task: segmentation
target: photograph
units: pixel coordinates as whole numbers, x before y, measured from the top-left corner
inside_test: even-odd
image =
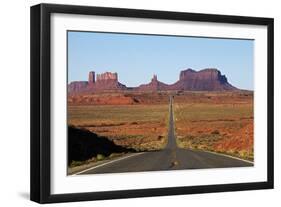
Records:
[[[254,39],[244,39],[150,34],[120,33],[92,31],[77,31],[67,30],[67,37],[67,175],[83,175],[109,173],[207,169],[214,168],[254,167]]]
[[[274,189],[274,18],[247,15],[237,16],[226,13],[198,13],[142,9],[56,4],[38,4],[30,7],[30,96],[30,199],[38,203],[50,203],[164,196],[270,189]]]

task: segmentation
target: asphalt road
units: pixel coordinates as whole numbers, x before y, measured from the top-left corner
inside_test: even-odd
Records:
[[[238,159],[232,157],[214,153],[188,149],[182,149],[177,147],[174,131],[173,99],[174,98],[170,97],[169,110],[169,123],[168,138],[168,142],[165,149],[158,151],[152,152],[136,153],[123,158],[107,162],[99,166],[96,166],[78,173],[79,174],[86,174],[109,173],[133,172],[148,171],[172,170],[189,169],[196,169],[215,168],[238,167],[248,167],[254,165],[250,162],[249,162]]]

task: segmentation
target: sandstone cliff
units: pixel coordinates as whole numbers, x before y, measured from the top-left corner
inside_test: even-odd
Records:
[[[143,84],[136,88],[136,90],[143,91],[163,91],[168,90],[169,85],[161,82],[157,80],[157,76],[155,74],[151,80],[151,82],[147,84]]]
[[[238,89],[228,83],[227,79],[225,75],[221,75],[221,73],[219,70],[215,69],[208,68],[197,72],[191,69],[188,69],[180,72],[180,76],[178,81],[170,86],[171,91],[172,90],[178,90],[199,91],[219,91],[232,90],[236,90]]]
[[[125,90],[128,88],[127,87],[119,82],[118,81],[118,77],[117,73],[106,72],[101,74],[97,74],[96,79],[95,78],[95,71],[90,71],[88,77],[88,81],[77,81],[71,82],[68,86],[68,93],[72,94],[73,93],[87,93],[99,91],[108,90]]]
[[[179,76],[179,80],[173,84],[169,85],[159,81],[158,80],[155,74],[148,84],[143,84],[138,87],[130,88],[123,84],[118,81],[118,74],[116,73],[106,72],[101,74],[97,74],[95,79],[95,72],[89,72],[88,81],[79,81],[71,82],[68,86],[68,93],[89,93],[103,91],[107,90],[114,91],[130,90],[137,91],[165,91],[172,90],[195,91],[217,91],[240,90],[228,83],[226,76],[221,74],[220,70],[213,68],[209,68],[198,71],[188,69],[181,71]]]

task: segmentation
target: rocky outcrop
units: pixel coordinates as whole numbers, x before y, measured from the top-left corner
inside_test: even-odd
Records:
[[[152,78],[150,83],[146,84],[143,84],[136,88],[136,90],[143,91],[163,91],[168,89],[169,85],[168,85],[157,80],[157,76],[155,75],[153,75],[153,78]]]
[[[70,94],[75,93],[80,93],[82,92],[89,93],[107,90],[119,91],[122,90],[150,91],[165,91],[172,90],[195,91],[217,91],[236,90],[240,90],[228,83],[226,76],[221,74],[220,70],[213,68],[209,68],[198,71],[189,68],[180,72],[179,80],[173,84],[169,85],[159,81],[158,80],[155,74],[148,84],[143,84],[138,87],[130,88],[123,84],[118,81],[118,74],[116,73],[107,72],[97,75],[95,80],[95,72],[93,71],[89,72],[88,81],[79,81],[71,82],[68,86],[68,91]]]
[[[71,93],[77,93],[85,91],[87,89],[88,83],[87,81],[73,81],[75,82],[70,82],[72,83],[68,84],[68,92]]]
[[[93,88],[92,89],[96,91],[107,90],[125,90],[127,89],[126,86],[118,82],[118,77],[117,73],[105,72],[106,73],[98,74],[97,75],[97,79],[95,84]]]
[[[95,83],[95,73],[96,72],[93,71],[89,72],[88,79],[88,84],[91,85]]]
[[[108,90],[126,90],[127,88],[126,86],[118,82],[118,77],[117,73],[106,72],[101,74],[97,74],[96,79],[95,78],[95,71],[90,71],[88,77],[88,81],[77,81],[71,82],[68,86],[68,93],[70,93],[70,94],[83,92],[86,93],[99,91]]]
[[[98,74],[97,75],[97,81],[105,81],[109,80],[118,81],[118,77],[117,73],[105,72],[106,73]]]
[[[219,91],[232,90],[236,90],[238,89],[228,83],[227,79],[225,75],[221,75],[220,71],[214,68],[209,68],[197,72],[191,69],[188,69],[180,72],[180,76],[178,81],[170,86],[171,91],[172,90],[179,90],[198,91]]]

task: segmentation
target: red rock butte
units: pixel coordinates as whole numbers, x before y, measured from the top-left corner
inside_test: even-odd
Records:
[[[68,93],[90,93],[104,91],[122,91],[126,90],[135,91],[171,91],[175,90],[190,91],[229,91],[240,90],[228,83],[226,76],[221,74],[219,70],[215,68],[209,68],[198,71],[189,68],[180,72],[179,80],[172,84],[168,84],[161,82],[157,79],[157,75],[153,75],[153,77],[150,82],[146,84],[142,84],[137,87],[128,87],[122,83],[118,82],[118,73],[107,72],[95,75],[95,71],[90,71],[88,77],[88,81],[75,81],[68,84]]]
[[[118,77],[117,73],[105,72],[106,73],[98,74],[97,75],[97,81],[111,80],[118,81]],[[92,73],[94,73],[93,71]]]

